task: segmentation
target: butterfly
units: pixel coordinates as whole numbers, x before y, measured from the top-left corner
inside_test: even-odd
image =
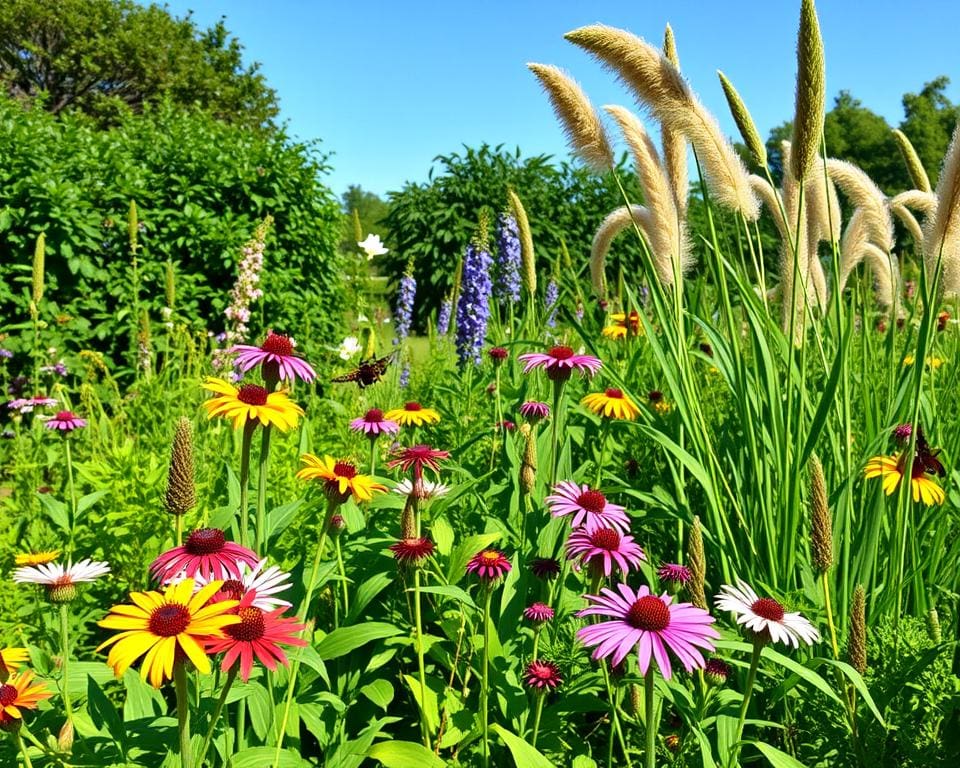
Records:
[[[928,444],[923,433],[922,428],[918,427],[916,442],[916,457],[915,461],[921,466],[924,472],[937,475],[941,477],[945,476],[945,469],[937,457],[940,453],[942,449],[931,449]]]
[[[372,357],[365,361],[361,361],[356,369],[348,373],[332,378],[332,382],[337,383],[356,382],[361,389],[371,385],[380,380],[394,357],[393,353],[378,359]]]

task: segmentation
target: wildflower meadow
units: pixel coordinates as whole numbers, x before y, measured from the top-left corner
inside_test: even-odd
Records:
[[[824,131],[826,53],[813,0],[799,0],[794,121],[774,163],[735,84],[720,72],[721,87],[740,133],[734,146],[684,77],[674,33],[655,43],[600,23],[569,31],[566,40],[625,87],[636,103],[597,108],[569,73],[545,62],[515,75],[537,79],[584,174],[602,179],[600,215],[583,213],[592,244],[527,208],[530,191],[517,182],[473,210],[446,284],[390,237],[348,223],[344,251],[305,272],[279,254],[309,240],[330,201],[310,198],[284,208],[296,188],[253,192],[260,208],[212,215],[237,190],[208,170],[196,188],[223,188],[181,220],[149,198],[117,197],[74,225],[100,233],[75,251],[52,205],[43,219],[0,194],[0,241],[29,219],[28,237],[2,245],[13,267],[0,296],[0,507],[7,522],[0,547],[0,766],[21,766],[485,768],[955,766],[960,759],[960,401],[953,398],[960,373],[960,123],[932,181],[907,135],[895,132],[911,187],[885,192],[862,168],[833,156]],[[174,248],[193,249],[192,227],[225,255],[191,272]],[[183,140],[169,183],[202,153]],[[308,149],[283,145],[289,162],[320,167]],[[243,170],[251,189],[278,171],[253,164]],[[174,120],[169,103],[130,120]],[[392,258],[395,279],[384,289],[377,271]],[[81,120],[62,129],[66,138],[92,129]],[[210,152],[234,142],[225,127]]]

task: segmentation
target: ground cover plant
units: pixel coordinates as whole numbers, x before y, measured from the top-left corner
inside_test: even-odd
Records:
[[[389,766],[871,766],[949,766],[960,758],[958,437],[956,296],[960,288],[960,126],[956,129],[934,186],[905,136],[897,137],[914,188],[885,195],[859,167],[832,158],[824,134],[824,56],[813,2],[803,0],[799,23],[796,114],[777,177],[735,84],[720,80],[758,174],[750,172],[683,78],[670,29],[661,48],[610,26],[587,26],[566,36],[624,81],[663,138],[658,149],[636,112],[613,104],[606,123],[571,77],[549,64],[531,64],[577,154],[623,196],[598,218],[591,254],[542,252],[519,185],[479,210],[452,284],[434,296],[409,262],[386,318],[361,294],[350,307],[348,336],[316,338],[308,317],[255,321],[269,301],[271,217],[261,219],[236,257],[235,283],[209,318],[163,317],[116,330],[115,346],[135,352],[127,365],[89,348],[67,356],[47,292],[54,236],[31,241],[20,314],[2,318],[0,504],[9,522],[0,544],[6,577],[0,583],[0,761],[24,766]],[[623,137],[637,173],[625,185],[609,127]],[[613,239],[628,240],[638,268],[606,263]],[[355,238],[364,262],[390,253],[376,234]],[[776,258],[763,253],[759,217],[768,217],[778,237]],[[123,263],[136,302],[145,255]],[[175,296],[177,275],[167,270],[164,296],[143,297],[144,304]],[[426,336],[411,337],[417,306],[426,306]],[[688,144],[696,162],[697,198],[689,196]],[[136,206],[130,210],[130,251],[137,256]]]

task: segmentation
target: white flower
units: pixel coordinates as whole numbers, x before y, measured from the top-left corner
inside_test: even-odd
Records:
[[[240,563],[241,579],[225,581],[221,590],[229,591],[236,587],[236,600],[251,591],[256,592],[251,606],[267,612],[292,606],[290,602],[272,596],[291,587],[291,575],[275,565],[263,570],[267,561],[264,557],[252,570],[247,563]],[[214,579],[204,577],[198,573],[195,577],[195,591],[199,590]],[[230,595],[232,600],[235,595]]]
[[[356,318],[358,323],[368,322],[368,317],[362,312],[358,314],[357,318]]]
[[[448,486],[438,482],[433,482],[423,478],[422,482],[424,490],[426,494],[425,498],[436,498],[447,494],[450,490]],[[393,490],[397,493],[403,496],[408,496],[412,493],[413,487],[413,483],[409,478],[405,478],[398,483]]]
[[[353,336],[347,336],[342,342],[338,350],[339,357],[344,360],[349,360],[355,356],[361,351],[361,347],[358,338]]]
[[[809,645],[820,640],[820,635],[810,622],[798,612],[786,613],[782,605],[771,598],[760,598],[752,588],[742,580],[737,578],[737,587],[722,585],[720,594],[716,596],[715,604],[718,609],[731,611],[737,614],[737,623],[743,625],[757,635],[766,632],[771,640],[798,648],[800,639]]]
[[[17,583],[33,583],[53,587],[70,585],[81,582],[91,582],[109,573],[110,569],[108,563],[86,559],[74,564],[69,564],[65,566],[57,562],[19,568],[14,571],[13,580]]]
[[[379,236],[375,234],[369,234],[364,241],[356,243],[365,253],[368,260],[372,260],[376,256],[383,255],[389,252],[384,246]]]

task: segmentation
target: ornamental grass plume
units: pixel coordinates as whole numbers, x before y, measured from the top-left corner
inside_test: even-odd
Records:
[[[496,280],[493,286],[493,296],[503,308],[521,301],[521,254],[522,250],[516,218],[508,213],[502,213],[498,218],[496,233],[497,254],[496,261]],[[438,320],[438,331],[441,336],[446,334],[446,328],[440,329],[442,316]],[[445,323],[449,324],[449,314]]]
[[[811,524],[811,558],[814,568],[818,574],[825,574],[833,564],[832,521],[828,500],[828,496],[822,464],[816,454],[810,454],[810,502]]]
[[[897,144],[903,158],[906,169],[916,190],[927,193],[932,193],[932,188],[926,171],[913,145],[905,134],[898,129],[892,129],[892,135]]]
[[[182,416],[177,423],[172,445],[167,484],[164,500],[164,507],[167,512],[176,516],[182,516],[196,505],[195,474],[192,422],[188,419]]]
[[[960,294],[960,121],[958,121],[945,157],[936,190],[937,206],[934,215],[927,218],[924,229],[924,256],[927,279],[932,281],[942,257],[942,286],[945,296]]]
[[[930,608],[925,617],[926,628],[928,636],[933,643],[938,645],[943,641],[942,630],[938,612],[936,608]]]
[[[482,359],[481,351],[485,341],[490,309],[490,299],[493,287],[490,273],[492,262],[488,244],[488,214],[482,209],[477,230],[473,240],[467,247],[464,259],[462,285],[456,311],[456,349],[460,368],[462,371],[469,362],[479,366]]]
[[[32,291],[31,296],[32,304],[31,308],[32,312],[36,313],[44,292],[45,262],[45,233],[41,232],[38,236],[36,241],[32,266]]]
[[[731,113],[747,148],[756,164],[762,168],[767,168],[767,153],[766,146],[757,129],[755,122],[737,90],[723,72],[718,70],[718,76]]]
[[[602,174],[611,171],[614,166],[613,154],[603,125],[597,113],[579,84],[557,67],[535,63],[527,63],[528,67],[538,79],[547,94],[573,153],[579,157],[596,172]]]
[[[527,214],[521,200],[514,190],[508,189],[507,191],[510,209],[516,221],[521,245],[522,267],[521,275],[524,288],[530,297],[536,293],[537,283],[536,262],[533,239]]]
[[[851,608],[847,654],[848,661],[861,675],[865,674],[867,667],[867,643],[865,609],[865,591],[863,586],[858,584],[855,589],[852,600]]]
[[[705,594],[705,587],[706,565],[701,526],[699,516],[695,516],[688,536],[687,559],[691,577],[685,586],[694,606],[707,610],[707,604]]]
[[[661,128],[661,140],[664,164],[673,194],[676,207],[682,218],[686,218],[689,189],[689,176],[687,170],[687,141],[683,133],[663,124]],[[664,31],[663,56],[679,71],[680,67],[674,34],[671,26],[667,24]]]
[[[816,156],[820,149],[825,117],[825,69],[823,43],[813,0],[802,0],[797,43],[797,53],[798,67],[793,132],[789,164],[793,176],[798,179],[806,179]]]

